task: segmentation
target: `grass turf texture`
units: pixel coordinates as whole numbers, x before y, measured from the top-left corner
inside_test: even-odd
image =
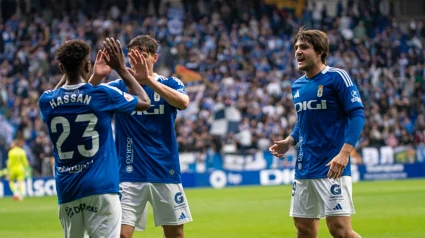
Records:
[[[201,238],[251,238],[296,237],[292,219],[288,216],[291,191],[291,186],[274,186],[272,187],[249,187],[227,188],[218,190],[212,189],[187,189],[186,192],[194,221],[185,225],[186,237]],[[353,216],[352,221],[354,229],[365,238],[376,238],[380,237],[391,238],[412,238],[425,237],[425,180],[401,180],[397,181],[363,182],[354,184],[354,201],[357,214]],[[56,197],[31,197],[22,202],[13,201],[11,197],[0,199],[0,237],[17,237],[40,238],[63,237],[57,210]],[[161,237],[161,228],[154,227],[152,209],[150,208],[147,228],[146,232],[136,232],[133,237],[148,238]],[[322,219],[319,233],[319,237],[330,237],[324,220]]]

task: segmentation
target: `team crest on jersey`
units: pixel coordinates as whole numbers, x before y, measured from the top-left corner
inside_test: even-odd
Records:
[[[323,95],[323,85],[320,85],[318,86],[317,97],[322,97]]]
[[[131,101],[135,98],[133,96],[125,92],[124,93],[124,97],[127,101]]]
[[[160,101],[160,95],[156,92],[154,92],[154,101],[156,102]]]

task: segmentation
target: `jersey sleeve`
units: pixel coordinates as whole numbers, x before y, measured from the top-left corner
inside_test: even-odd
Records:
[[[108,96],[108,100],[101,102],[101,108],[105,111],[111,111],[115,112],[128,113],[128,114],[132,113],[135,109],[138,102],[138,98],[126,92],[124,92],[117,88],[109,85],[108,84],[104,84],[102,85],[98,85],[106,92]]]
[[[168,86],[174,89],[179,92],[187,95],[186,90],[185,92],[185,87],[182,81],[179,79],[175,77],[171,77],[168,79],[167,86]]]
[[[360,94],[356,86],[349,76],[348,73],[343,70],[338,70],[338,71],[335,75],[334,82],[337,93],[337,96],[342,105],[345,112],[347,113],[357,108],[364,108],[364,106],[360,97]]]
[[[297,120],[294,126],[293,130],[290,135],[290,136],[294,138],[295,145],[298,144],[299,140],[299,120]]]
[[[39,105],[41,120],[42,118],[43,122],[46,122],[46,114],[45,116],[46,110],[45,106],[46,94],[48,92],[44,92],[40,97],[38,101],[38,107]]]
[[[107,85],[115,87],[119,89],[124,92],[128,92],[128,91],[127,87],[125,83],[122,79],[118,79],[107,83]]]

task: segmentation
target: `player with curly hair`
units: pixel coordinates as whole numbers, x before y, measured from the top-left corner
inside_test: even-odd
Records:
[[[44,92],[39,99],[39,105],[42,118],[47,125],[49,136],[54,146],[56,188],[58,193],[59,215],[65,237],[108,237],[115,238],[120,236],[121,212],[119,196],[119,181],[118,162],[111,125],[112,115],[117,112],[129,114],[135,110],[147,110],[150,106],[150,101],[145,92],[125,67],[123,54],[119,42],[112,39],[106,39],[106,49],[99,52],[96,58],[96,62],[106,62],[109,66],[117,71],[134,94],[134,96],[107,85],[102,85],[95,87],[87,83],[91,66],[89,58],[90,47],[84,42],[79,40],[71,40],[64,43],[57,51],[57,58],[60,63],[60,68],[64,74],[65,84],[57,89]]]

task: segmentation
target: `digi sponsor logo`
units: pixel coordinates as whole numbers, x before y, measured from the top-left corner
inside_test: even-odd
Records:
[[[131,115],[163,115],[165,111],[165,107],[164,104],[160,104],[158,105],[150,105],[152,106],[148,109],[144,111],[133,111]]]
[[[352,103],[357,102],[362,103],[362,102],[356,90],[352,90],[351,94],[352,98],[351,101]]]
[[[184,198],[182,193],[181,192],[177,192],[175,195],[174,199],[177,205],[178,204],[182,204],[184,202]]]
[[[308,101],[304,101],[293,104],[297,112],[299,112],[307,110],[323,110],[327,109],[327,104],[326,100],[320,100],[320,102],[317,100],[312,100]]]
[[[340,185],[336,184],[335,184],[331,186],[330,190],[331,194],[336,195],[334,196],[338,195],[341,195],[341,189]]]
[[[260,173],[260,184],[263,185],[272,185],[289,184],[293,183],[293,181],[295,170],[285,169],[281,170],[275,169],[271,169],[273,170],[261,170]]]
[[[97,213],[98,209],[97,207],[93,206],[89,206],[83,203],[78,206],[69,207],[65,207],[65,211],[68,216],[68,217],[72,218],[74,215],[84,211],[88,211],[93,213]]]

